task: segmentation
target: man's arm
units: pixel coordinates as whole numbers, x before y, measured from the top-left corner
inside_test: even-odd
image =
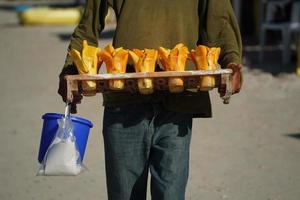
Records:
[[[200,44],[204,44],[208,46],[217,46],[221,47],[220,63],[223,68],[229,68],[233,69],[233,92],[237,94],[240,90],[242,82],[242,75],[241,71],[242,67],[242,44],[240,32],[231,4],[230,0],[204,0],[200,6],[199,4],[200,28],[200,35],[198,43]],[[224,91],[221,87],[220,93],[223,95]]]
[[[105,17],[107,13],[108,7],[107,0],[87,0],[82,17],[79,23],[75,29],[71,37],[71,40],[69,45],[68,50],[75,49],[81,52],[82,50],[82,41],[87,40],[89,44],[94,46],[98,46],[98,40],[100,33],[104,28],[105,24]],[[59,76],[60,80],[58,92],[62,97],[64,102],[66,100],[66,82],[63,76],[67,75],[78,74],[78,72],[70,56],[67,54],[64,66]],[[80,103],[82,96],[74,97],[74,103],[71,107],[71,112],[76,112],[76,103]]]

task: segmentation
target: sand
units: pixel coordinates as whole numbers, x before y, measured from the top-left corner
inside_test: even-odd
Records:
[[[213,111],[214,115],[213,119],[195,119],[194,124],[191,151],[190,176],[186,196],[186,200],[215,200],[219,199],[242,200],[298,200],[300,195],[300,87],[300,78],[291,73],[274,76],[266,72],[245,68],[245,83],[241,93],[233,97],[229,105],[223,105],[216,92],[212,92]],[[103,144],[101,132],[103,108],[101,95],[91,98],[85,98],[78,109],[80,115],[89,119],[94,123],[94,127],[91,131],[87,150],[84,161],[89,170],[77,177],[47,177],[35,176],[38,169],[37,158],[42,122],[41,116],[47,112],[64,112],[64,105],[56,92],[58,84],[58,74],[63,64],[68,44],[68,38],[74,27],[23,27],[18,25],[15,13],[0,10],[0,86],[1,90],[0,107],[0,200],[55,200],[59,199],[70,200],[77,200],[81,199],[98,200],[106,199],[104,159]],[[102,47],[111,42],[109,35],[110,31],[106,31],[100,43]]]

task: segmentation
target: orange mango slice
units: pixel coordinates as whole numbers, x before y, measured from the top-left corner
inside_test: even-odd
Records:
[[[125,73],[128,59],[128,51],[122,48],[122,47],[116,49],[111,45],[107,45],[104,50],[98,53],[98,57],[100,61],[101,60],[105,62],[107,70],[108,73],[112,74]],[[125,82],[126,81],[117,79],[118,80],[111,80],[109,81],[109,85],[110,89],[115,90],[120,90],[124,89],[125,83]]]
[[[157,50],[151,49],[137,50],[139,49],[132,49],[134,50],[129,50],[129,54],[131,58],[133,61],[136,73],[137,72],[154,72],[158,56],[158,54]],[[150,78],[145,78],[141,79],[138,79],[138,87],[141,94],[149,94],[153,93],[153,80]]]
[[[158,50],[159,54],[159,60],[163,69],[166,71],[185,71],[186,62],[189,54],[188,48],[181,43],[179,43],[172,49],[166,49],[160,46]],[[169,87],[169,91],[173,93],[179,93],[183,91],[184,89],[184,82],[182,78],[169,78],[169,83],[168,81]]]

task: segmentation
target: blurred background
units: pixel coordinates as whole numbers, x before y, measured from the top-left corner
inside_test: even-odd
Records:
[[[204,199],[209,200],[221,199],[240,200],[298,200],[300,196],[300,96],[300,44],[299,40],[300,24],[300,1],[292,0],[231,0],[242,32],[244,46],[243,59],[245,80],[241,93],[232,97],[230,105],[224,105],[215,90],[211,92],[214,115],[212,119],[194,119],[191,153],[190,178],[185,199],[192,200]],[[35,176],[39,166],[37,157],[42,126],[42,115],[49,112],[64,112],[64,105],[57,93],[59,74],[63,65],[70,37],[80,17],[85,0],[0,0],[0,85],[1,89],[0,108],[0,200],[52,200],[107,199],[106,193],[103,143],[101,134],[103,109],[101,95],[91,98],[85,98],[78,108],[79,115],[91,120],[94,126],[90,134],[84,162],[89,170],[76,177],[47,177]],[[100,38],[99,45],[103,47],[112,42],[116,21],[111,9],[106,20],[106,26]]]

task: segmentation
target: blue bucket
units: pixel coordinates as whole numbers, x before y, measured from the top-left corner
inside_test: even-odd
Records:
[[[43,160],[48,148],[53,140],[56,132],[58,129],[58,125],[57,120],[63,118],[64,114],[52,113],[47,113],[41,117],[44,120],[43,125],[40,143],[39,153],[38,157],[38,161],[41,163]],[[71,119],[73,123],[73,131],[76,138],[76,141],[80,155],[81,159],[82,162],[83,160],[87,143],[90,129],[94,126],[93,125],[90,121],[80,117],[70,116]]]

